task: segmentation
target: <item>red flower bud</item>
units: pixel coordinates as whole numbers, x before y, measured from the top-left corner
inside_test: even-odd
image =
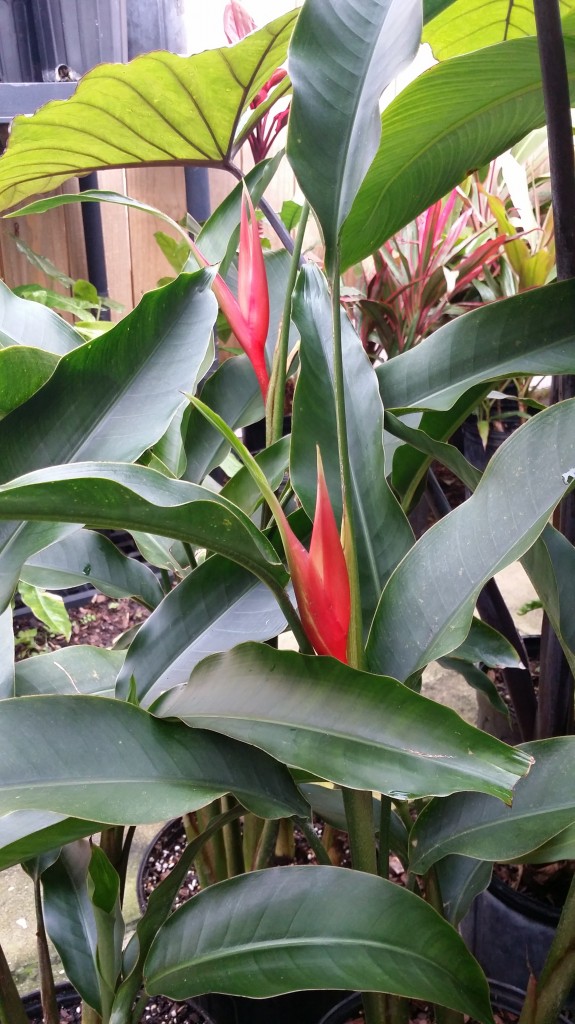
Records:
[[[309,553],[292,531],[284,514],[279,525],[286,553],[302,624],[308,638],[318,654],[329,655],[343,662],[347,663],[347,645],[351,613],[350,587],[346,561],[327,488],[320,454],[318,448],[318,480],[316,506]]]

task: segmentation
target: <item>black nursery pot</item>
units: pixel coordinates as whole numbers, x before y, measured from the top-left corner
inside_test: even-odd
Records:
[[[342,991],[320,990],[296,992],[281,996],[259,999],[227,996],[216,994],[200,997],[195,1000],[212,1017],[217,1024],[316,1024],[338,1004],[342,997]]]
[[[488,889],[476,898],[470,911],[460,925],[461,935],[488,977],[493,978],[495,984],[500,985],[507,983],[522,991],[526,989],[530,973],[539,976],[554,936],[560,916],[560,909],[543,903],[528,895],[519,893],[494,876]],[[565,1008],[571,1011],[575,1008],[575,991],[572,991]]]
[[[504,1011],[519,1016],[524,1003],[525,991],[508,984],[489,980],[491,1003],[494,1010]],[[361,1009],[361,994],[353,993],[345,999],[319,1021],[318,1024],[348,1024]],[[559,1020],[560,1024],[572,1024],[567,1017],[560,1015]]]
[[[170,1004],[170,1012],[173,1007],[177,1007],[177,1014],[169,1017],[173,1024],[215,1024],[220,1024],[209,1017],[207,1010],[200,1006],[196,1000],[184,1003]],[[81,1001],[77,992],[69,982],[64,982],[56,985],[57,1003],[60,1010],[71,1010],[71,1020],[81,1024]],[[26,996],[22,1000],[25,1011],[29,1021],[42,1021],[41,993],[37,990]],[[146,1021],[145,1011],[141,1021]]]

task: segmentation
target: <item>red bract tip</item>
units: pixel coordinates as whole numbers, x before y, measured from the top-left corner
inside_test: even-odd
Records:
[[[347,664],[347,646],[351,614],[350,588],[346,562],[326,483],[320,454],[318,449],[318,482],[315,514],[309,553],[294,535],[286,520],[282,525],[283,538],[300,616],[305,633],[318,654],[329,655]]]
[[[265,263],[254,208],[248,192],[244,190],[241,213],[238,267],[238,300],[218,273],[213,284],[214,292],[235,336],[250,360],[256,374],[265,404],[269,382],[265,356],[265,347],[269,326],[269,298]],[[196,246],[192,247],[200,260],[206,263]]]

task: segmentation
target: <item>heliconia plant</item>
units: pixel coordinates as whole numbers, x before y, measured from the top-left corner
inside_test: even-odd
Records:
[[[84,1002],[84,1024],[137,1024],[147,994],[186,999],[214,992],[263,999],[300,989],[361,990],[366,1024],[403,1021],[409,996],[435,1004],[438,1020],[493,1022],[487,981],[456,928],[490,874],[492,861],[574,855],[573,735],[508,746],[420,693],[426,665],[445,656],[477,685],[476,662],[520,671],[523,649],[500,617],[502,633],[473,614],[499,570],[520,558],[532,579],[571,671],[575,668],[572,588],[574,540],[549,522],[570,507],[575,481],[575,397],[566,397],[529,419],[500,449],[482,476],[448,441],[456,428],[501,379],[526,373],[555,374],[566,388],[575,370],[574,282],[565,279],[471,311],[375,368],[342,305],[341,275],[420,217],[429,246],[444,236],[442,197],[545,120],[538,43],[529,11],[520,36],[508,31],[505,3],[474,36],[472,53],[441,17],[449,5],[402,0],[306,0],[298,14],[291,11],[228,47],[186,57],[160,53],[90,71],[71,98],[15,122],[0,168],[0,208],[22,215],[77,201],[122,203],[170,219],[129,197],[95,191],[23,202],[77,174],[112,166],[179,163],[221,167],[242,178],[234,157],[271,106],[276,91],[256,102],[286,61],[288,74],[274,90],[293,90],[286,154],[305,199],[294,238],[264,195],[281,158],[257,163],[193,238],[174,225],[202,266],[151,292],[106,334],[87,342],[57,314],[0,289],[0,868],[24,862],[36,878],[40,916]],[[124,650],[70,648],[14,665],[10,603],[19,581],[57,589],[92,580],[105,594],[134,596],[152,611]],[[187,813],[198,832],[178,865],[157,889],[124,949],[121,878],[134,826]],[[573,943],[572,895],[545,975],[531,985],[523,1021],[551,1024],[572,981],[565,952]],[[435,458],[461,477],[472,496],[415,540],[409,520]],[[416,53],[423,32],[451,56],[410,83],[380,112],[380,96]],[[268,867],[288,821],[303,830],[321,863],[314,867]],[[312,812],[349,832],[352,868],[336,868],[312,828]],[[172,915],[171,906],[185,873],[209,848],[213,870],[200,894]],[[204,378],[213,361],[218,301],[244,351]],[[21,1005],[7,964],[0,954],[0,1023],[21,1024]],[[152,569],[112,552],[100,529],[129,531]],[[267,446],[254,460],[237,433],[266,414]],[[260,205],[284,249],[263,253],[254,206]],[[303,235],[312,216],[324,241],[322,260],[307,258]],[[532,740],[537,707],[516,700],[522,739]],[[560,39],[570,71],[575,65],[575,24],[568,13]],[[222,487],[212,475],[232,450],[244,464]],[[294,377],[291,436],[281,436],[287,375]],[[409,872],[405,889],[387,879],[390,850]],[[272,642],[289,628],[297,649],[283,651]],[[500,697],[482,677],[479,683],[497,707]]]

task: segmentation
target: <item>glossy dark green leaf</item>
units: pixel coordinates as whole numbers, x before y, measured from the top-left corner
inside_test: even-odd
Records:
[[[371,670],[406,679],[431,661],[456,649],[468,634],[476,600],[484,584],[497,572],[524,554],[542,532],[553,509],[565,494],[568,486],[562,476],[575,462],[575,400],[551,407],[540,413],[514,433],[491,460],[478,487],[470,499],[428,530],[405,557],[389,580],[377,609],[368,643],[367,656]]]
[[[366,0],[359,10],[344,0],[307,0],[295,28],[289,54],[289,71],[293,86],[287,148],[288,156],[302,190],[316,213],[324,235],[328,266],[333,263],[339,232],[377,149],[381,130],[379,100],[383,91],[416,54],[421,34],[421,0]]]
[[[565,281],[532,290],[503,301],[487,305],[449,323],[413,349],[383,364],[377,371],[383,400],[387,408],[410,407],[443,410],[449,409],[466,391],[479,384],[504,377],[537,374],[562,374],[575,372],[575,333],[571,312],[575,296],[575,281]],[[508,342],[511,336],[515,339],[512,347]]]
[[[63,357],[48,382],[31,399],[0,421],[0,478],[3,482],[40,467],[91,458],[133,460],[162,435],[183,400],[181,390],[192,390],[211,343],[210,337],[217,304],[210,288],[210,273],[204,272],[182,276],[168,287],[146,294],[136,309],[109,332]],[[45,526],[18,526],[15,522],[0,529],[0,603],[9,601],[21,567],[28,557],[61,535],[57,529],[47,542]],[[145,399],[146,416],[142,416],[142,403]]]
[[[9,699],[0,703],[0,742],[3,753],[0,769],[0,813],[5,814],[17,809],[44,810],[114,824],[154,822],[198,808],[231,790],[244,806],[260,816],[280,817],[306,813],[306,805],[284,767],[262,752],[209,732],[191,731],[179,723],[161,721],[130,704],[94,697],[52,695]]]
[[[575,671],[575,602],[573,586],[575,575],[575,550],[566,537],[548,524],[535,545],[524,555],[522,562],[542,602],[553,628],[559,639],[572,670]]]
[[[32,116],[15,118],[9,146],[0,164],[0,209],[10,208],[30,196],[51,190],[74,175],[101,168],[181,163],[205,165],[224,165],[231,155],[236,127],[240,116],[280,64],[284,62],[296,12],[290,11],[231,48],[227,47],[182,57],[164,51],[138,57],[129,64],[100,64],[84,77],[71,99],[49,103]]]
[[[215,991],[261,998],[300,989],[332,988],[386,991],[433,1001],[468,1013],[487,1024],[491,1021],[487,984],[479,968],[457,933],[420,898],[382,878],[345,869],[319,866],[269,869],[228,880],[201,893],[167,920],[153,944],[146,964],[145,989],[153,994],[161,992],[177,999]]]
[[[506,807],[499,801],[477,794],[455,795],[443,800],[433,800],[419,817],[410,835],[411,867],[421,874],[447,854],[456,853],[486,861],[505,861],[522,859],[575,822],[575,795],[572,783],[575,763],[575,737],[570,736],[524,744],[520,749],[534,757],[535,761],[528,775],[516,785],[512,806]]]
[[[30,474],[0,488],[0,518],[53,519],[64,522],[68,519],[87,521],[97,528],[128,528],[173,537],[223,553],[261,575],[285,585],[287,576],[272,545],[241,511],[212,491],[186,482],[169,479],[152,470],[120,463],[75,463]]]
[[[517,652],[506,638],[501,635],[498,631],[476,617],[473,617],[468,635],[461,645],[451,653],[451,658],[474,663],[482,662],[489,667],[502,668],[522,667],[521,660]]]
[[[4,283],[0,281],[0,347],[7,347],[15,345],[38,349],[60,356],[70,352],[82,344],[82,339],[72,326],[55,313],[45,307],[16,296]]]
[[[476,896],[485,890],[491,881],[493,864],[457,855],[449,855],[439,861],[435,866],[446,919],[456,928],[467,914]]]
[[[43,386],[52,374],[58,361],[58,356],[38,348],[14,345],[0,349],[0,419],[25,402]]]
[[[387,482],[383,441],[383,411],[375,374],[358,337],[346,315],[341,313],[342,341],[345,380],[347,433],[352,471],[352,495],[364,622],[366,633],[385,583],[392,571],[414,542],[412,530]],[[292,483],[309,517],[314,517],[317,486],[317,464],[316,445],[320,450],[336,520],[341,521],[342,507],[336,424],[332,321],[329,295],[325,279],[317,268],[310,266],[301,271],[294,299],[293,317],[301,333],[301,372],[294,397],[291,462]]]
[[[21,579],[36,586],[64,590],[87,582],[110,597],[137,597],[149,608],[155,608],[162,599],[163,593],[158,580],[150,569],[136,560],[123,555],[109,539],[97,533],[82,530],[44,549],[27,561],[22,570]]]
[[[433,67],[407,86],[383,112],[381,140],[378,151],[361,187],[342,232],[342,264],[345,269],[366,257],[398,230],[459,184],[465,176],[513,146],[532,130],[545,124],[537,41],[531,37],[511,40],[451,60]],[[566,52],[570,87],[573,93],[575,83],[575,39],[566,38]]]
[[[78,693],[88,695],[113,697],[117,675],[124,661],[126,652],[85,645],[75,645],[22,660],[16,663],[14,693],[8,695],[21,696],[38,695],[54,693],[64,695]]]
[[[436,0],[430,4],[429,19],[422,39],[430,45],[436,58],[441,60],[484,47],[490,46],[503,40],[536,35],[536,26],[532,0],[455,0],[451,0],[446,5],[445,0]],[[563,17],[575,9],[574,0],[561,0],[560,9]]]
[[[452,470],[455,474],[470,490],[474,490],[481,477],[480,471],[470,464],[460,451],[452,445],[432,438],[422,429],[414,429],[392,414],[387,413],[385,417],[386,429],[394,434],[407,444]],[[392,473],[392,482],[395,488],[396,484]]]
[[[131,645],[117,681],[117,696],[125,699],[129,693],[130,681],[134,677],[138,699],[146,705],[163,692],[188,681],[193,667],[207,655],[226,650],[246,640],[267,640],[283,631],[286,621],[269,589],[243,568],[218,556],[213,556],[200,565],[166,596],[163,602],[142,626]]]
[[[51,811],[15,811],[0,817],[0,871],[40,856],[99,831],[102,827],[101,823],[71,818]]]
[[[284,762],[340,785],[382,792],[401,798],[453,792],[458,789],[486,791],[508,800],[515,779],[527,769],[525,757],[469,725],[449,709],[423,697],[391,679],[360,672],[334,660],[275,650],[264,645],[246,644],[227,653],[209,657],[196,667],[187,685],[160,698],[153,711],[165,717],[175,716],[198,728],[207,728],[253,743]]]
[[[87,840],[79,840],[63,848],[58,859],[42,876],[44,918],[47,932],[59,955],[67,977],[88,1005],[101,1013],[101,1000],[96,955],[97,935],[93,911],[87,888],[87,876],[91,853]]]

